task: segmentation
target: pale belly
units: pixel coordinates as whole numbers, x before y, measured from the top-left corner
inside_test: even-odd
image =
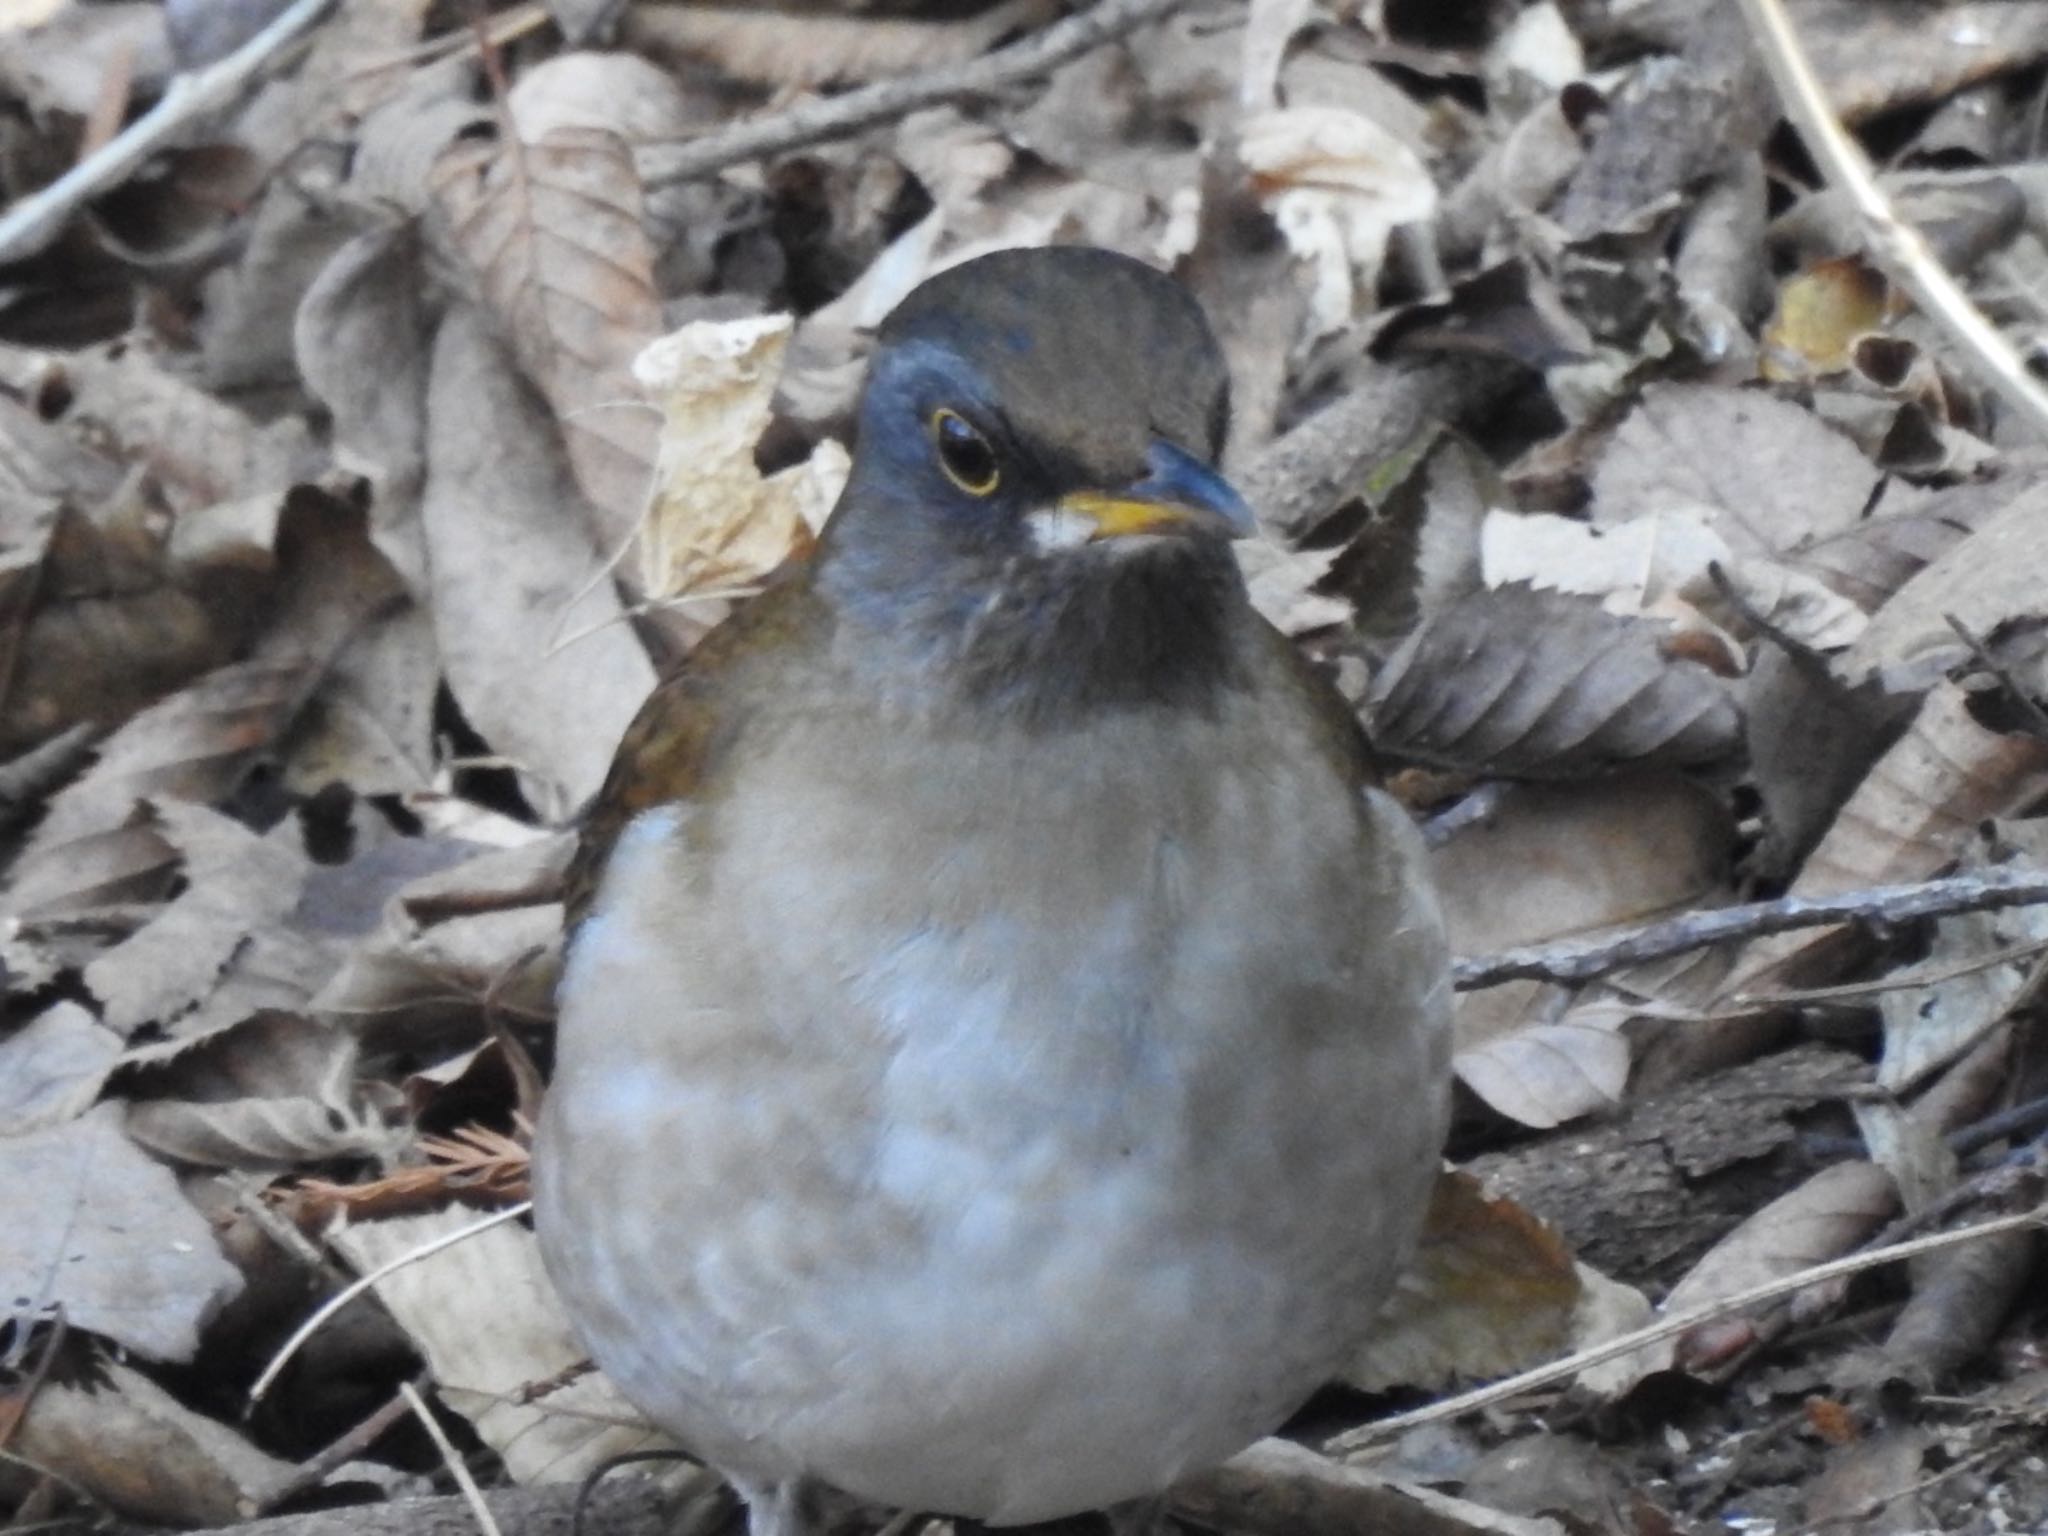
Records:
[[[1357,932],[1375,874],[1356,813],[1333,797],[1287,819],[1274,813],[1269,764],[1253,764],[1221,792],[1231,803],[1190,808],[1167,782],[1073,786],[1084,816],[1018,803],[1036,835],[948,818],[943,771],[911,824],[852,818],[835,846],[790,808],[829,791],[768,783],[726,815],[718,883],[672,879],[693,854],[684,812],[642,820],[623,841],[565,978],[561,1058],[535,1165],[543,1250],[594,1358],[641,1407],[726,1471],[760,1485],[808,1474],[879,1502],[1012,1523],[1143,1496],[1265,1434],[1342,1361],[1406,1253],[1443,1129],[1445,997],[1414,995],[1442,954],[1427,904],[1402,911],[1391,934]],[[875,848],[907,854],[924,878],[868,888]],[[1313,855],[1286,884],[1263,879],[1275,847],[1295,842]],[[1414,856],[1402,827],[1391,857]]]

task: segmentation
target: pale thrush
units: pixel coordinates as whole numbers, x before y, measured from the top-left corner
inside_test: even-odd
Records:
[[[1346,1361],[1414,1244],[1446,1124],[1449,983],[1444,938],[1418,837],[1377,788],[1355,717],[1250,605],[1229,545],[1251,515],[1213,466],[1228,416],[1225,364],[1194,300],[1139,262],[1093,249],[1005,251],[960,265],[920,286],[883,324],[864,387],[852,477],[811,561],[716,630],[644,706],[592,811],[576,872],[555,1069],[534,1158],[537,1225],[552,1276],[593,1357],[635,1403],[738,1485],[757,1536],[797,1536],[814,1482],[884,1504],[1014,1524],[1146,1497],[1273,1430]]]

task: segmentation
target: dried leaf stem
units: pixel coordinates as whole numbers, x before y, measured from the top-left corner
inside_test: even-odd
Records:
[[[1900,218],[1876,182],[1867,158],[1833,113],[1779,0],[1739,0],[1753,37],[1768,66],[1783,107],[1827,181],[1843,190],[1860,215],[1870,248],[1881,266],[1980,369],[2001,398],[2043,437],[2048,437],[2048,396],[2001,333],[1978,310],[1912,225]]]
[[[1522,978],[1578,983],[1621,968],[1735,940],[1854,921],[1891,923],[2048,902],[2048,870],[2011,866],[1910,884],[1872,888],[1822,897],[1795,896],[1686,914],[1613,935],[1529,946],[1456,961],[1453,977],[1458,990],[1475,990]]]
[[[1580,1371],[1683,1333],[1699,1325],[1818,1284],[2001,1233],[2048,1224],[2048,1207],[2039,1207],[1920,1238],[1854,1254],[1814,1266],[1757,1285],[1489,1385],[1418,1409],[1367,1424],[1334,1438],[1324,1449],[1331,1455],[1343,1455],[1425,1424],[1451,1419],[1577,1375]]]
[[[946,69],[881,82],[827,98],[805,101],[787,109],[679,144],[650,145],[636,152],[636,161],[643,181],[650,186],[703,178],[734,165],[844,137],[910,113],[964,98],[985,95],[1037,78],[1083,54],[1187,7],[1193,0],[1102,0],[1081,12],[1009,46]]]
[[[234,53],[207,66],[175,75],[154,107],[50,185],[18,201],[0,221],[0,264],[35,254],[55,239],[73,213],[86,201],[118,185],[188,124],[232,104],[270,62],[321,19],[334,0],[298,0]]]

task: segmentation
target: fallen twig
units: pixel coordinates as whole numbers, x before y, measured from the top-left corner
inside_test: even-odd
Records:
[[[490,1228],[527,1215],[531,1208],[530,1200],[494,1213],[468,1226],[424,1243],[358,1278],[317,1308],[276,1352],[249,1391],[246,1403],[250,1408],[260,1402],[287,1363],[314,1333],[344,1306],[396,1270],[429,1257]]]
[[[1773,900],[1689,913],[1614,935],[1528,946],[1455,962],[1454,981],[1459,990],[1474,990],[1524,978],[1576,983],[1628,966],[1740,939],[1861,920],[1890,923],[2048,902],[2048,871],[2030,867],[2006,867],[1911,884],[1881,887],[1822,897],[1787,896]]]
[[[844,137],[926,108],[994,92],[1034,79],[1102,45],[1187,7],[1193,0],[1101,0],[1098,4],[1009,46],[949,68],[880,82],[825,99],[805,101],[788,109],[681,143],[646,145],[635,152],[641,179],[651,186],[706,177],[734,165]]]
[[[2037,1207],[2023,1212],[1994,1218],[1954,1230],[1857,1253],[1782,1276],[1582,1350],[1564,1358],[1410,1412],[1378,1420],[1335,1437],[1324,1449],[1331,1455],[1348,1454],[1421,1425],[1451,1419],[1575,1376],[1581,1371],[1686,1332],[1699,1325],[1809,1287],[1990,1236],[2048,1223],[2048,1207]]]
[[[86,201],[123,183],[137,167],[190,122],[231,104],[267,64],[320,20],[334,0],[298,0],[235,52],[209,66],[175,75],[154,107],[51,184],[19,200],[0,221],[0,264],[26,258],[52,242],[75,211]]]
[[[1975,360],[1995,391],[2042,436],[2048,436],[2048,396],[2001,333],[1980,312],[1933,254],[1917,229],[1899,217],[1876,182],[1866,157],[1835,116],[1778,0],[1739,0],[1753,37],[1771,73],[1784,109],[1826,180],[1843,191],[1858,210],[1875,259],[1967,356]]]
[[[400,1383],[399,1392],[420,1422],[439,1452],[446,1467],[484,1536],[502,1536],[500,1528],[472,1474],[448,1436],[411,1382]]]

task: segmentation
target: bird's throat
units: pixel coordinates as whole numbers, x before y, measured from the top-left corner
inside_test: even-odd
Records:
[[[865,660],[885,677],[899,673],[920,678],[931,704],[964,703],[1036,727],[1054,729],[1083,722],[1103,712],[1162,706],[1210,710],[1224,691],[1239,682],[1237,661],[1250,611],[1234,561],[1223,545],[1161,545],[1122,553],[1085,549],[1064,560],[1009,562],[973,583],[950,582],[930,593],[897,591],[888,604],[842,611],[875,649]]]

